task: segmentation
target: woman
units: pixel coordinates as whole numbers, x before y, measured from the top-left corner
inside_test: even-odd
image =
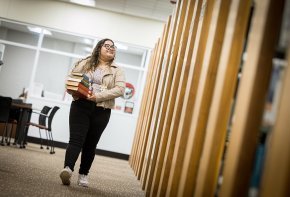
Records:
[[[108,123],[112,109],[115,103],[114,99],[123,95],[125,88],[125,77],[123,71],[113,62],[115,57],[116,48],[113,41],[109,39],[100,40],[93,51],[92,55],[77,62],[72,72],[80,72],[88,76],[90,79],[92,87],[92,95],[85,99],[79,98],[72,92],[68,92],[73,95],[74,100],[71,105],[69,118],[70,130],[70,137],[68,146],[66,152],[64,164],[64,169],[60,172],[60,177],[64,185],[70,185],[70,179],[80,152],[82,152],[81,157],[81,162],[79,170],[78,185],[88,187],[88,180],[87,176],[93,161],[97,144],[102,134]]]

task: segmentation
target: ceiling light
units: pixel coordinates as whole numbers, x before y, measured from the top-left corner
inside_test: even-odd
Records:
[[[83,41],[85,44],[92,45],[93,41],[90,39],[85,38],[84,40],[83,38]]]
[[[41,27],[28,27],[29,31],[34,32],[40,34],[42,31],[43,30],[43,33],[46,35],[51,35],[53,34],[49,31],[45,29],[39,28]]]
[[[118,43],[115,42],[115,44],[117,48],[117,49],[128,50],[128,46]]]
[[[82,5],[89,6],[95,6],[95,0],[70,0],[70,2]]]
[[[83,47],[83,50],[86,52],[91,53],[92,50],[94,50],[90,47]]]

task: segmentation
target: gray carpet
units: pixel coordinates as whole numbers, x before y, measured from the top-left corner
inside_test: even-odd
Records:
[[[128,161],[101,156],[96,156],[89,175],[89,180],[90,184],[89,188],[84,188],[76,185],[78,173],[79,161],[78,159],[75,170],[72,177],[72,182],[70,186],[63,186],[59,177],[59,173],[63,166],[65,151],[66,150],[55,148],[56,154],[50,155],[48,150],[39,148],[39,145],[29,143],[26,149],[20,149],[13,146],[0,146],[0,196],[7,196],[11,197],[22,196],[54,196],[89,196],[128,197],[138,197],[145,196],[145,192],[141,190],[141,186],[129,165]]]

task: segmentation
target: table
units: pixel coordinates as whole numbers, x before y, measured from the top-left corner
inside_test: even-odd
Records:
[[[25,148],[26,131],[27,129],[26,125],[30,120],[32,109],[32,104],[30,103],[16,103],[12,101],[11,109],[19,110],[19,116],[17,121],[17,125],[15,139],[14,144],[20,146],[20,148]]]

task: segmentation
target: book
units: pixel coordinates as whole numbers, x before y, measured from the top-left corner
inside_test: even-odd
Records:
[[[72,90],[78,90],[76,89],[80,88],[84,90],[89,93],[90,91],[91,93],[90,89],[83,84],[79,82],[77,84],[73,84],[71,85],[68,83],[66,83],[66,87]]]
[[[71,75],[78,76],[83,76],[84,74],[80,72],[71,72]]]
[[[92,94],[90,90],[82,85],[82,84],[77,85],[79,86],[75,86],[67,85],[66,88],[68,90],[73,91],[75,95],[80,96],[78,97],[86,98]]]
[[[66,85],[73,86],[78,86],[78,85],[80,82],[68,80],[67,82],[66,80]]]
[[[66,81],[66,85],[77,86],[80,84],[81,84],[87,88],[89,88],[90,87],[88,83],[87,85],[87,83],[82,81],[80,82],[68,80]]]
[[[79,82],[84,81],[88,83],[89,83],[89,80],[86,79],[82,77],[83,78],[76,78],[72,76],[68,76],[67,80],[75,81]]]
[[[82,78],[80,79],[72,77],[69,76],[67,79],[67,80],[66,84],[71,85],[75,85],[79,83],[81,83],[85,86],[89,88],[90,84],[89,86],[89,81],[85,79]]]
[[[69,77],[80,80],[80,79],[85,81],[89,82],[89,77],[86,75],[82,73],[76,72],[72,72],[69,76]]]
[[[90,87],[89,82],[89,77],[82,73],[78,72],[71,72],[67,79],[65,85],[66,83],[66,89],[69,91],[73,91],[73,95],[74,94],[80,97],[87,98],[90,94],[91,96],[91,92],[89,88]]]

